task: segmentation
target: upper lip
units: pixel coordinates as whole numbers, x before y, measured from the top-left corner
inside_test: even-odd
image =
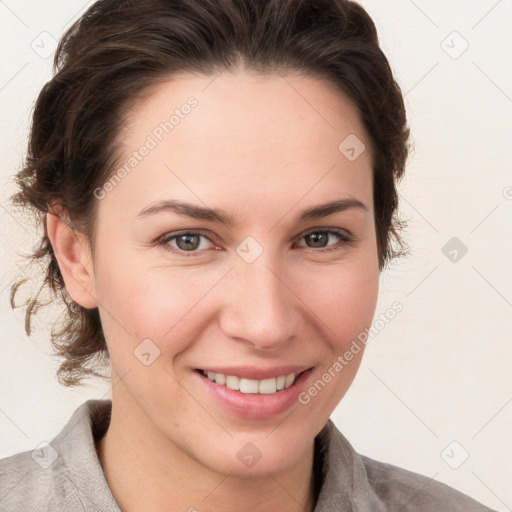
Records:
[[[275,378],[293,373],[297,375],[313,367],[312,366],[302,365],[284,365],[265,369],[252,366],[224,367],[226,366],[204,367],[200,368],[200,370],[208,371],[221,374],[235,376],[242,378],[256,380],[261,380]]]

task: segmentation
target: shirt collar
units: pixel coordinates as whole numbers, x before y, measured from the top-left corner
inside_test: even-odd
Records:
[[[87,512],[100,510],[108,512],[121,512],[112,494],[107,482],[96,451],[95,440],[103,436],[107,429],[110,422],[112,400],[95,400],[91,399],[82,404],[73,414],[67,424],[50,444],[59,454],[60,464],[64,464],[66,472],[73,486],[75,493]]]

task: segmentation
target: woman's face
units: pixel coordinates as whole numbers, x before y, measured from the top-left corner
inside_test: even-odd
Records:
[[[373,204],[371,155],[368,142],[355,108],[330,86],[314,78],[241,73],[206,77],[185,74],[166,82],[133,107],[119,139],[123,149],[122,171],[95,195],[99,198],[95,243],[94,290],[112,363],[113,399],[127,427],[153,446],[173,445],[201,464],[216,471],[242,475],[263,475],[284,470],[300,460],[354,379],[363,351],[333,370],[359,333],[370,326],[376,305],[379,274]],[[289,373],[298,376],[289,388],[278,390]],[[226,387],[225,375],[230,387],[240,384],[247,394]],[[217,382],[208,379],[201,370],[209,370]],[[337,202],[339,207],[320,207]]]

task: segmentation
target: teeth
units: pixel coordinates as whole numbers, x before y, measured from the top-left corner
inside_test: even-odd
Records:
[[[283,375],[276,378],[272,378],[261,380],[246,379],[235,376],[222,374],[209,371],[203,371],[202,374],[212,381],[219,385],[224,385],[230,389],[238,391],[242,393],[263,394],[272,394],[289,387],[293,384],[296,378],[296,374],[292,373],[287,375]]]
[[[263,394],[272,394],[276,392],[277,390],[277,382],[276,384],[277,379],[275,378],[269,378],[271,379],[267,379],[259,381],[258,393]]]
[[[292,373],[287,375],[285,381],[285,388],[287,388],[292,385],[295,379],[295,374]]]
[[[234,376],[226,376],[225,379],[225,385],[230,389],[235,390],[239,390],[240,388],[240,380],[238,377]]]
[[[253,380],[242,378],[240,380],[240,386],[239,388],[240,392],[245,393],[258,393],[259,386],[259,382],[257,380]]]

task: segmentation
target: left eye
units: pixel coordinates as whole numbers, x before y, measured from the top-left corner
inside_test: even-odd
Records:
[[[337,241],[349,242],[351,239],[347,236],[342,233],[343,232],[324,230],[319,230],[310,232],[302,236],[303,239],[308,241],[312,244],[306,247],[315,248],[321,248],[328,247],[335,244],[328,244],[329,240],[334,238],[335,243]]]

